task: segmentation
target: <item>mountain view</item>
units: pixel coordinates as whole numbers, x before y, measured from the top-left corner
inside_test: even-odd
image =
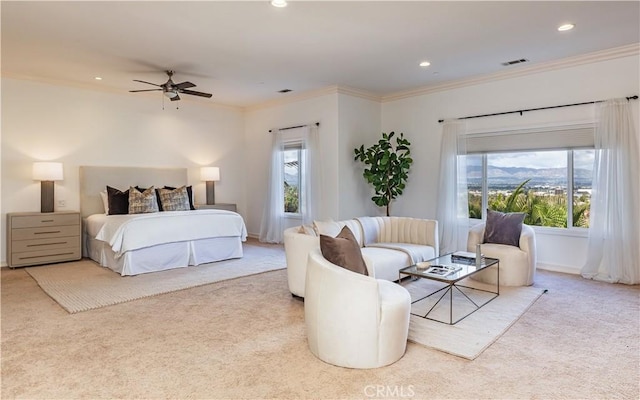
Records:
[[[561,185],[566,187],[567,176],[567,172],[566,168],[538,168],[506,167],[500,167],[488,165],[488,182],[490,187],[497,187],[507,189],[516,187],[525,180],[531,179],[527,186],[532,187],[552,187]],[[592,180],[592,171],[588,169],[575,168],[574,171],[574,177],[577,188],[590,188]],[[482,182],[482,166],[467,166],[467,174],[468,186],[471,188],[480,187]]]

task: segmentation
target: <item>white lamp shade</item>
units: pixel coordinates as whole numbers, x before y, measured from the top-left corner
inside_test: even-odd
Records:
[[[219,181],[220,179],[220,172],[218,167],[202,167],[201,170],[201,180],[204,181]]]
[[[63,164],[58,162],[34,162],[33,165],[32,174],[34,180],[43,181],[59,181],[63,180]]]

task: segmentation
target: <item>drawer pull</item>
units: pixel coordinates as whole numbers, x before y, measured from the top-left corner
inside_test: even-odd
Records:
[[[21,260],[33,259],[40,258],[46,258],[54,256],[72,255],[75,253],[71,252],[67,252],[65,253],[61,253],[45,255],[35,256],[20,257]]]
[[[30,244],[26,246],[28,247],[37,247],[42,246],[57,245],[66,244],[66,242],[51,242],[53,243],[35,244]]]
[[[49,234],[60,233],[61,231],[59,230],[57,231],[51,231],[41,232],[37,232],[33,233],[36,235],[43,234]]]
[[[50,220],[42,220],[40,221],[44,223],[47,222],[54,222],[54,220],[52,219],[48,219]]]

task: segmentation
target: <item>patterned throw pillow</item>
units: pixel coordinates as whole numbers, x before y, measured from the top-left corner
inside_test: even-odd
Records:
[[[186,186],[187,193],[188,193],[190,208],[192,210],[196,210],[195,205],[194,207],[193,199],[192,186]],[[176,187],[164,186],[164,189],[168,189],[172,190]]]
[[[157,189],[161,202],[162,208],[165,211],[186,211],[190,210],[189,198],[186,186],[183,186],[172,190],[164,188]]]
[[[159,210],[155,190],[156,189],[152,186],[143,192],[141,192],[134,187],[129,187],[129,208],[128,210],[129,214],[150,213],[159,212]]]

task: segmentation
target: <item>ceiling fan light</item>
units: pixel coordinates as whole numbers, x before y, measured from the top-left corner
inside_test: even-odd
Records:
[[[179,95],[178,94],[176,91],[165,91],[164,94],[167,97],[171,99],[172,98],[174,98]]]

